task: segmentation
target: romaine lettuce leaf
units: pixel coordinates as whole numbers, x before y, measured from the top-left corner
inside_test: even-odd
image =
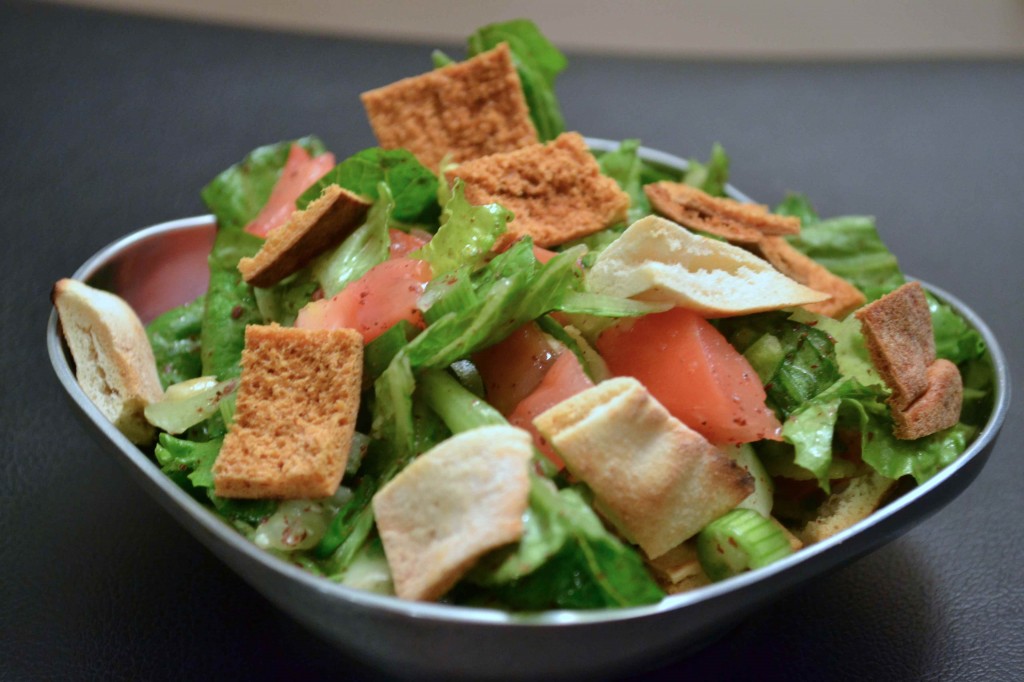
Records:
[[[375,200],[379,197],[379,183],[386,183],[390,190],[394,203],[393,218],[398,221],[426,226],[435,225],[441,207],[437,204],[438,178],[405,149],[386,150],[376,147],[360,151],[340,163],[302,194],[297,201],[297,206],[301,209],[317,198],[326,186],[336,184],[356,194]]]
[[[263,323],[252,287],[245,283],[237,268],[238,261],[245,256],[254,256],[262,244],[262,240],[239,229],[219,229],[209,258],[210,270],[210,284],[206,295],[201,334],[202,374],[214,376],[221,380],[237,377],[241,373],[240,361],[244,343],[244,332],[246,325]]]
[[[274,322],[284,326],[292,326],[298,314],[299,310],[309,302],[313,293],[320,287],[310,268],[306,268],[294,273],[271,287],[265,288],[254,287],[253,292],[257,307],[265,323]]]
[[[487,257],[499,237],[506,232],[508,222],[512,217],[512,213],[498,204],[474,206],[464,197],[464,187],[462,181],[457,179],[452,189],[452,193],[442,212],[441,224],[436,233],[423,247],[409,255],[413,258],[421,258],[430,264],[435,277],[444,275],[464,266],[473,271]]]
[[[767,397],[766,403],[783,419],[840,379],[834,339],[824,331],[792,319],[783,311],[723,319],[719,324],[719,328],[734,347],[743,352],[763,381]]]
[[[602,173],[615,180],[622,190],[630,196],[630,205],[627,215],[627,225],[651,213],[651,209],[649,201],[643,190],[643,182],[642,177],[643,163],[638,154],[641,140],[635,139],[622,140],[617,150],[598,155],[598,163]]]
[[[525,239],[516,243],[512,248],[496,257],[473,277],[472,303],[459,310],[449,310],[412,341],[406,351],[413,368],[442,368],[476,351],[498,342],[523,324],[557,308],[562,299],[580,286],[579,273],[576,262],[583,249],[574,249],[560,253],[542,266],[533,257],[531,240]],[[458,294],[465,295],[467,290],[461,287]]]
[[[800,234],[786,238],[793,246],[815,260],[833,273],[845,279],[862,291],[870,302],[901,286],[906,281],[900,269],[896,258],[883,243],[878,234],[873,217],[864,216],[844,216],[803,225]]]
[[[554,90],[556,76],[568,66],[565,56],[547,40],[532,21],[520,19],[480,27],[468,40],[468,53],[471,57],[495,48],[503,42],[509,45],[533,122],[542,141],[552,140],[564,131],[564,120]]]
[[[154,319],[145,329],[153,350],[159,377],[163,388],[201,375],[202,365],[200,354],[200,337],[205,299],[203,295],[191,302],[168,311]]]
[[[696,187],[713,196],[725,196],[725,189],[729,176],[729,158],[722,146],[716,142],[713,146],[707,164],[695,159],[688,160],[688,167],[683,176],[683,183]]]

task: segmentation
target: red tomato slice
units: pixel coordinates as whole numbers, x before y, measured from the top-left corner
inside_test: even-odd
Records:
[[[742,443],[765,439],[779,440],[781,426],[774,414],[765,404],[766,395],[757,375],[746,359],[708,322],[693,312],[679,307],[662,313],[646,315],[629,324],[622,324],[605,331],[595,345],[614,375],[635,377],[676,417],[715,444]]]
[[[284,224],[296,209],[296,201],[303,192],[335,166],[335,158],[333,154],[325,153],[313,158],[301,145],[292,144],[284,168],[267,201],[255,219],[245,227],[246,231],[260,237],[265,237],[274,229]]]
[[[360,332],[368,343],[403,319],[421,328],[426,327],[421,313],[415,305],[432,275],[428,262],[420,260],[405,258],[396,258],[384,262],[369,270],[364,276],[347,286],[334,297],[311,302],[300,310],[295,325],[302,328],[323,329],[352,328]]]
[[[488,402],[507,417],[517,405],[538,386],[558,354],[558,347],[532,322],[521,327],[502,341],[475,354],[472,359],[483,380]]]
[[[533,419],[548,409],[594,385],[584,371],[576,355],[568,349],[559,355],[536,388],[519,403],[508,418],[510,424],[524,429],[532,434],[536,446],[560,469],[565,465],[547,441],[542,437],[533,424]]]
[[[404,257],[426,244],[431,235],[420,230],[415,230],[407,233],[401,230],[391,228],[389,232],[390,245],[389,250],[389,257],[392,258]]]

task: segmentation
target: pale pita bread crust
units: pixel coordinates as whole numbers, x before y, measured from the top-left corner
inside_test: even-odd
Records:
[[[649,216],[637,221],[599,255],[586,280],[589,290],[597,293],[655,301],[666,301],[708,316],[739,315],[819,302],[828,299],[828,295],[809,288],[781,274],[768,263],[742,248],[713,239],[697,235],[664,218]]]
[[[533,423],[564,460],[569,471],[594,490],[596,505],[627,538],[639,545],[650,558],[658,557],[700,531],[706,524],[731,509],[753,491],[753,478],[730,458],[671,415],[635,378],[611,378],[562,402],[537,417]]]
[[[55,284],[52,293],[52,301],[57,310],[63,334],[75,363],[77,380],[85,393],[107,419],[132,442],[145,445],[155,438],[155,429],[145,420],[144,409],[149,403],[160,400],[163,394],[152,349],[141,321],[129,305],[115,294],[94,288],[78,280],[62,279]]]
[[[508,426],[490,426],[459,433],[419,456],[373,497],[373,509],[398,596],[409,600],[432,601],[444,595],[484,553],[520,539],[523,531],[523,514],[528,506],[529,470],[533,452],[531,435],[521,429]]]

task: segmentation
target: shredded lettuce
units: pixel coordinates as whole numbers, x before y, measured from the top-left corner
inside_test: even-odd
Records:
[[[649,214],[651,210],[650,204],[643,190],[643,163],[638,154],[641,140],[635,139],[622,140],[617,150],[598,155],[598,162],[602,173],[615,180],[622,190],[630,196],[630,206],[627,216],[627,223],[630,224]]]

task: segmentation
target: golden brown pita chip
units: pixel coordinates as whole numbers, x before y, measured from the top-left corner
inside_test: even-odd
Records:
[[[237,267],[247,283],[259,287],[269,287],[302,268],[318,255],[337,245],[362,223],[372,202],[335,185],[330,185],[324,189],[319,198],[309,204],[305,210],[294,212],[286,223],[270,232],[258,253],[253,257],[243,257]]]
[[[683,183],[662,181],[645,185],[644,191],[656,212],[686,227],[719,236],[733,243],[753,245],[766,235],[798,234],[800,230],[800,218],[772,214],[766,205],[740,202],[730,198],[712,196],[697,188]]]
[[[871,359],[881,378],[892,391],[890,403],[894,410],[904,410],[928,389],[927,369],[936,356],[934,337],[930,313],[923,289],[918,282],[910,282],[858,310],[855,314],[860,323]]]
[[[419,456],[373,497],[373,509],[398,596],[410,600],[435,600],[445,594],[484,553],[520,539],[523,530],[523,515],[528,505],[529,469],[533,452],[531,435],[521,429],[509,426],[490,426],[459,433]]]
[[[614,180],[602,174],[595,159],[578,133],[564,133],[551,143],[534,145],[510,152],[495,154],[461,164],[445,172],[450,183],[457,177],[464,182],[466,199],[475,205],[497,203],[512,211],[515,217],[507,226],[512,237],[530,235],[536,245],[544,247],[563,243],[625,221],[630,199]]]
[[[768,262],[785,275],[810,288],[831,295],[830,299],[802,306],[811,312],[839,319],[842,319],[865,303],[866,298],[862,292],[844,279],[832,273],[821,265],[790,245],[783,237],[769,236],[758,241],[755,248]]]
[[[895,437],[910,440],[920,438],[954,426],[959,421],[963,397],[963,389],[962,378],[956,365],[945,359],[937,359],[927,369],[927,387],[924,393],[904,410],[894,410],[892,415],[895,423],[894,432]]]
[[[361,98],[380,146],[386,149],[406,148],[424,165],[436,172],[446,154],[456,163],[495,153],[509,151],[536,143],[538,139],[508,46],[503,43],[497,47],[460,63],[454,64],[363,93]]]

